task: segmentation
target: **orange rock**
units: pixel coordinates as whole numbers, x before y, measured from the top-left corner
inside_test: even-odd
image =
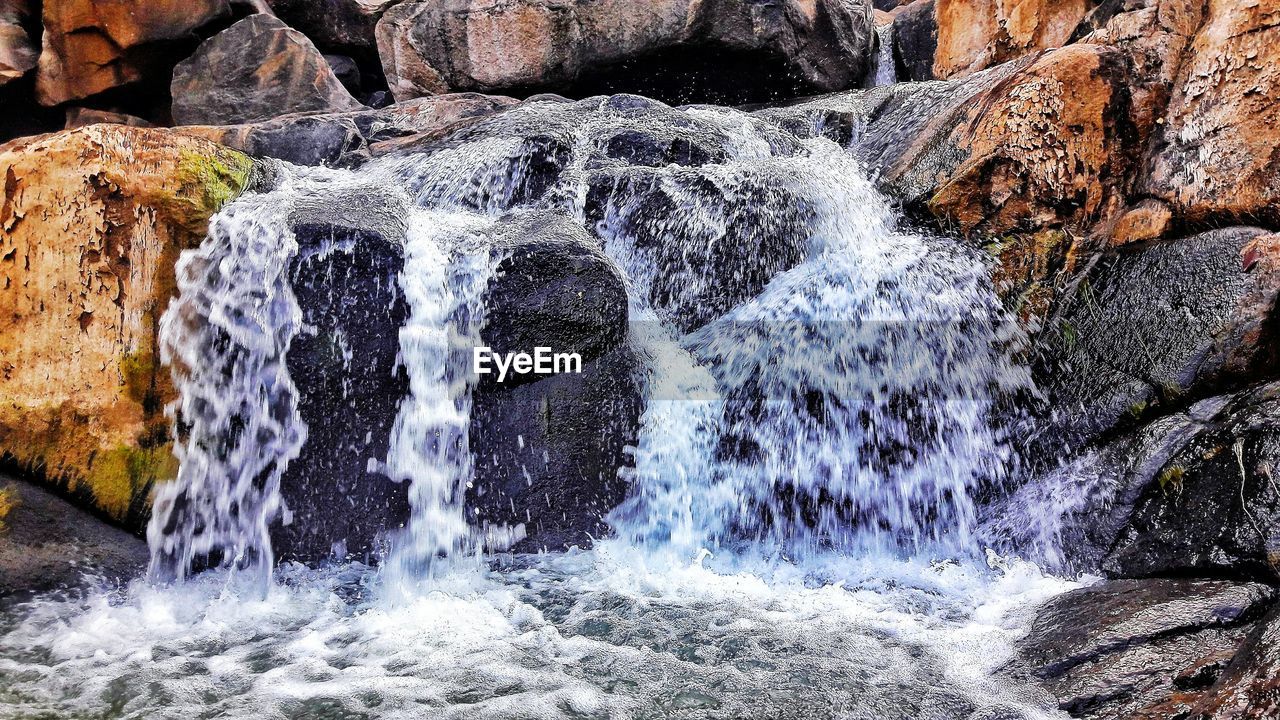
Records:
[[[0,338],[0,454],[68,489],[102,512],[126,524],[140,524],[151,484],[170,477],[175,470],[163,406],[173,397],[167,371],[158,364],[156,342],[159,319],[175,289],[174,264],[180,251],[202,240],[209,216],[247,184],[253,163],[247,156],[211,143],[167,131],[112,125],[98,125],[14,142],[0,148],[0,315],[6,319]]]
[[[1131,209],[1118,219],[1111,233],[1111,245],[1116,246],[1153,240],[1163,237],[1170,227],[1172,219],[1172,213],[1166,204],[1158,200],[1146,199]]]
[[[59,0],[43,4],[44,37],[37,78],[37,95],[41,104],[53,106],[71,100],[89,97],[109,89],[141,80],[147,67],[146,53],[138,50],[148,43],[185,38],[193,30],[230,11],[227,0]]]
[[[1127,66],[1120,51],[1099,46],[1074,45],[1048,53],[974,99],[966,115],[951,132],[948,142],[965,160],[947,171],[927,205],[935,215],[955,223],[962,232],[995,234],[1059,227],[1083,230],[1103,217],[1105,210],[1118,204],[1142,139],[1127,114]],[[915,162],[909,154],[898,162]]]
[[[1091,3],[1086,0],[937,0],[935,7],[938,37],[934,66],[934,77],[941,79],[966,75],[1039,50],[1059,47],[1066,44],[1089,10]]]
[[[1176,216],[1188,222],[1280,222],[1280,112],[1280,0],[1210,0],[1205,24],[1195,37],[1182,64],[1152,162],[1147,192],[1170,203]]]

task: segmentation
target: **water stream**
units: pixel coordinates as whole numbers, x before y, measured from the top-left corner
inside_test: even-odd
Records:
[[[0,717],[489,718],[619,717],[996,719],[1058,717],[1052,698],[1000,676],[1037,603],[1073,585],[1027,563],[986,553],[975,537],[976,497],[1017,469],[999,398],[1029,388],[1028,371],[1015,360],[1018,335],[999,308],[981,255],[957,242],[908,231],[850,151],[824,139],[797,140],[746,114],[716,109],[663,110],[671,127],[719,140],[722,156],[644,168],[644,186],[675,200],[664,206],[635,191],[635,176],[601,160],[601,139],[652,131],[654,119],[617,100],[569,124],[551,107],[525,106],[510,120],[561,132],[560,169],[547,179],[545,153],[516,137],[476,137],[435,153],[383,160],[357,172],[286,169],[276,190],[239,199],[216,217],[204,246],[183,256],[181,297],[165,317],[164,343],[179,386],[182,474],[156,496],[152,576],[123,587],[37,600],[0,616]],[[608,516],[616,535],[589,548],[533,555],[484,554],[496,541],[468,523],[462,499],[474,469],[467,434],[474,383],[465,366],[484,316],[483,291],[504,255],[483,242],[484,232],[513,208],[562,210],[593,234],[627,277],[632,347],[642,362],[645,405],[626,501]],[[278,475],[308,436],[283,358],[301,320],[284,271],[297,247],[287,222],[293,207],[351,182],[408,192],[403,289],[410,314],[398,340],[411,391],[398,409],[384,470],[408,486],[413,515],[377,567],[347,561],[318,568],[273,563],[267,528],[282,513]]]

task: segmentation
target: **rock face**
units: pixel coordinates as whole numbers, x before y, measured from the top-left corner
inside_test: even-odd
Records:
[[[0,8],[0,87],[23,76],[37,65],[39,53],[23,25],[26,20],[29,9],[24,1],[12,2]]]
[[[941,79],[965,75],[1041,50],[1060,47],[1067,43],[1096,0],[1024,0],[1020,2],[991,2],[987,0],[936,0],[935,13],[938,30],[938,41],[933,66],[934,77]]]
[[[1221,221],[1280,223],[1280,158],[1275,149],[1280,142],[1276,132],[1280,118],[1280,6],[1275,0],[1209,1],[1205,24],[1195,36],[1178,76],[1151,167],[1147,191],[1169,203],[1178,217],[1190,222]]]
[[[455,90],[499,91],[580,86],[588,90],[570,95],[630,91],[666,100],[742,103],[767,99],[771,91],[810,88],[810,92],[846,89],[861,81],[870,62],[874,34],[871,3],[863,0],[791,0],[767,4],[718,1],[662,0],[644,3],[618,2],[578,3],[561,0],[521,0],[505,3],[488,0],[449,0],[445,2],[406,2],[388,9],[378,24],[378,45],[391,91],[398,100]]]
[[[370,159],[395,150],[401,144],[435,136],[516,104],[515,99],[464,93],[421,98],[378,110],[365,110],[341,113],[291,115],[251,124],[219,126],[182,126],[178,132],[207,138],[257,157],[273,158],[305,166],[357,167]]]
[[[384,11],[401,0],[286,0],[269,0],[269,5],[276,15],[293,27],[298,29],[327,51],[349,51],[364,54],[375,49],[375,26]]]
[[[1187,716],[1204,720],[1225,720],[1229,718],[1263,719],[1280,715],[1280,606],[1277,606],[1251,633],[1240,650],[1224,670],[1220,680],[1192,706]]]
[[[248,184],[253,164],[247,156],[208,142],[159,130],[100,125],[9,144],[0,155],[0,312],[8,323],[0,338],[0,454],[10,462],[70,491],[87,505],[135,530],[145,523],[149,486],[173,476],[175,461],[170,451],[169,423],[161,411],[173,394],[167,371],[159,367],[156,352],[157,323],[174,291],[174,264],[180,251],[201,241],[209,216]]]
[[[1126,580],[1085,588],[1054,598],[1041,610],[1029,635],[1019,643],[1020,660],[1030,676],[1059,698],[1060,707],[1075,717],[1089,720],[1143,718],[1204,717],[1196,714],[1179,714],[1192,704],[1210,704],[1221,686],[1249,687],[1229,675],[1263,672],[1274,662],[1258,656],[1258,645],[1267,643],[1266,633],[1275,631],[1266,623],[1257,623],[1276,593],[1270,586],[1219,581],[1172,580]],[[1268,681],[1257,675],[1257,689],[1261,691]]]
[[[269,15],[255,15],[240,21],[202,44],[195,54],[175,67],[172,88],[174,120],[180,124],[224,125],[262,121],[287,113],[355,111],[362,107],[345,89],[321,54],[305,36]]]
[[[1063,421],[1073,437],[1093,437],[1124,422],[1148,417],[1157,406],[1176,406],[1273,371],[1277,361],[1276,336],[1272,327],[1280,269],[1277,263],[1280,239],[1257,228],[1231,228],[1145,247],[1131,248],[1102,258],[1063,299],[1046,341],[1047,354],[1062,361],[1049,378],[1050,388],[1071,416]]]
[[[86,573],[111,581],[124,582],[141,573],[147,567],[148,551],[145,542],[71,505],[64,500],[35,486],[0,476],[0,498],[7,498],[9,512],[0,514],[0,605],[23,601],[37,593],[77,587],[84,583]]]
[[[145,47],[152,43],[182,39],[194,30],[229,12],[228,0],[67,0],[43,3],[44,40],[39,62],[37,93],[42,104],[54,105],[75,99],[88,97],[141,79],[150,61]]]

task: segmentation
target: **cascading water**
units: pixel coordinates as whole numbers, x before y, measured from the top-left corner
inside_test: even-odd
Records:
[[[231,565],[168,588],[143,583],[78,599],[38,601],[0,629],[0,700],[34,711],[160,716],[505,717],[834,717],[970,718],[995,711],[1032,719],[1056,714],[1048,697],[996,675],[1027,619],[1016,612],[1068,586],[1014,560],[981,567],[973,537],[975,492],[1002,481],[1015,460],[996,416],[1000,397],[1029,383],[978,255],[954,242],[905,232],[850,153],[825,139],[800,140],[742,112],[697,108],[674,110],[621,95],[576,116],[556,103],[528,103],[506,117],[508,135],[464,130],[442,150],[380,161],[356,173],[288,170],[276,191],[237,200],[214,221],[207,243],[184,258],[181,300],[169,311],[164,340],[182,392],[183,475],[159,496],[152,540],[159,575],[181,576],[202,559]],[[489,228],[517,208],[563,209],[596,236],[626,275],[633,348],[644,364],[645,411],[629,468],[630,497],[608,517],[618,536],[585,550],[484,560],[481,549],[503,545],[469,523],[463,496],[474,471],[467,432],[474,381],[465,365],[484,320],[483,293],[504,255],[484,239]],[[408,483],[412,515],[377,571],[356,563],[281,567],[263,596],[225,591],[225,576],[239,565],[270,568],[269,526],[279,510],[278,476],[305,438],[284,356],[301,320],[284,272],[294,251],[288,222],[297,204],[339,197],[332,188],[354,183],[408,193],[401,286],[410,314],[398,337],[410,393],[399,404],[386,457],[369,459],[393,481]],[[439,572],[441,558],[474,558],[446,573]]]

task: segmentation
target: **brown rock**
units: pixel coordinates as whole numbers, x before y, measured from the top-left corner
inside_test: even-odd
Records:
[[[1172,213],[1166,204],[1158,200],[1147,199],[1125,212],[1116,223],[1111,233],[1111,244],[1116,246],[1153,240],[1163,237],[1170,228],[1172,219]]]
[[[444,2],[407,2],[388,9],[378,24],[378,47],[392,92],[398,100],[453,90],[501,91],[532,88],[558,91],[604,72],[650,74],[631,87],[625,82],[611,89],[661,95],[662,73],[703,73],[693,84],[721,83],[730,70],[743,71],[730,57],[746,62],[758,86],[783,79],[817,92],[848,88],[860,82],[869,64],[874,32],[871,3],[864,0],[791,0],[766,4],[718,1],[662,0],[640,3],[619,0],[585,3],[564,0],[448,0]],[[665,52],[686,53],[661,65],[655,55]],[[620,63],[647,58],[631,68],[619,69]]]
[[[1226,668],[1219,680],[1202,699],[1181,717],[1197,720],[1267,720],[1280,716],[1280,606],[1277,606],[1256,628],[1245,642],[1243,647]]]
[[[1022,0],[1018,2],[983,0],[937,0],[935,8],[938,42],[934,64],[934,77],[941,79],[966,75],[1037,51],[1066,45],[1090,8],[1093,0]]]
[[[149,486],[173,475],[176,463],[170,452],[169,423],[161,411],[174,394],[166,372],[157,361],[156,337],[159,319],[174,291],[174,264],[180,251],[202,240],[209,216],[247,184],[253,163],[248,157],[209,142],[162,130],[97,125],[11,143],[0,148],[0,313],[5,319],[5,332],[0,333],[0,455],[49,481],[64,486],[98,511],[138,529],[144,520]]]
[[[116,124],[137,127],[153,127],[150,123],[138,117],[126,114],[85,108],[71,108],[67,110],[65,130],[97,124]]]
[[[36,67],[39,53],[23,26],[29,12],[25,0],[16,1],[0,6],[0,87],[19,78]]]
[[[194,30],[227,13],[229,9],[227,0],[60,0],[43,4],[44,38],[37,79],[37,94],[42,105],[55,105],[74,99],[86,98],[112,88],[141,80],[148,67],[148,58],[143,46],[154,42],[186,38]]]
[[[1227,221],[1280,222],[1280,107],[1280,0],[1210,0],[1205,24],[1193,41],[1180,71],[1154,156],[1147,185],[1149,193],[1168,202],[1178,217],[1189,222]]]
[[[255,15],[238,22],[202,44],[194,55],[175,67],[171,88],[174,122],[186,125],[224,125],[255,122],[290,113],[353,111],[363,107],[344,88],[323,56],[305,36],[271,16]]]
[[[964,161],[938,177],[937,189],[926,203],[934,215],[956,224],[963,233],[997,234],[1017,230],[1031,231],[1059,227],[1083,229],[1092,225],[1123,196],[1123,187],[1139,151],[1142,133],[1128,114],[1127,65],[1122,52],[1110,48],[1076,45],[1051,52],[977,97],[945,141]],[[909,152],[898,164],[917,162],[915,154]]]

